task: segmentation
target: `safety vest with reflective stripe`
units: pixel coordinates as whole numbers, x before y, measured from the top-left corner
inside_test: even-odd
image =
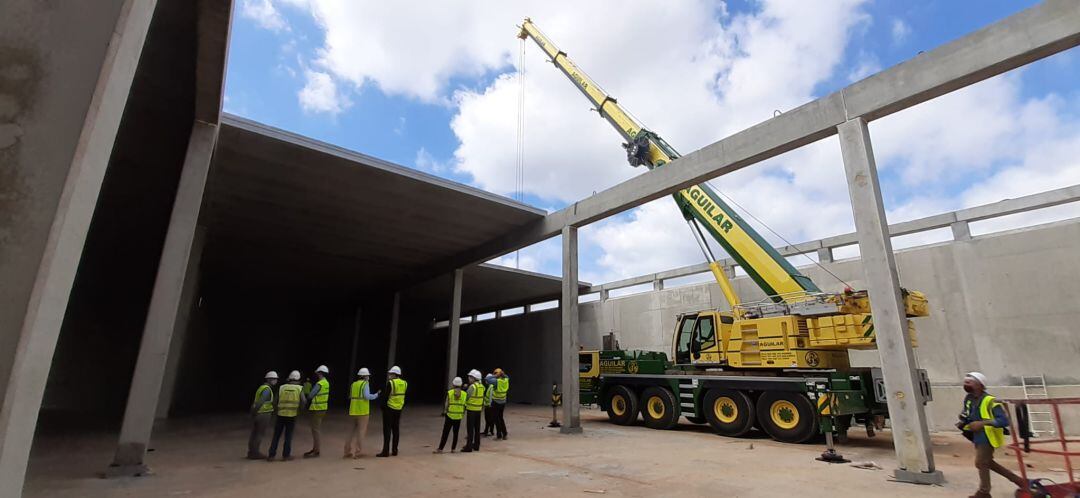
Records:
[[[484,399],[484,403],[483,403],[485,407],[490,407],[492,404],[492,396],[495,390],[489,386],[488,387],[485,392]]]
[[[291,384],[284,384],[279,389],[279,398],[278,402],[277,415],[281,417],[296,417],[299,411],[302,389],[301,385]]]
[[[450,389],[448,395],[447,417],[452,420],[461,420],[464,414],[466,401],[468,397],[467,394],[459,389]]]
[[[396,410],[402,410],[405,403],[405,395],[407,388],[407,382],[400,378],[390,379],[391,393],[387,401],[387,407]]]
[[[330,386],[327,379],[323,378],[316,383],[319,387],[319,390],[312,401],[309,409],[312,411],[325,411],[328,409],[328,405]]]
[[[509,390],[509,380],[506,376],[501,378],[497,378],[493,395],[492,396],[493,399],[499,401],[505,401]]]
[[[995,418],[993,414],[993,409],[1001,405],[992,395],[985,394],[980,403],[979,410],[980,420],[987,421],[991,421]],[[1005,442],[1004,429],[986,424],[983,429],[986,436],[990,444],[995,448],[1003,446]],[[967,412],[971,414],[970,399],[966,403]]]
[[[481,382],[475,382],[470,386],[473,390],[472,394],[467,396],[466,404],[468,411],[480,411],[483,409],[485,389]]]
[[[357,416],[370,414],[370,403],[363,395],[363,389],[367,382],[366,380],[358,380],[351,384],[350,396],[349,415]]]
[[[269,413],[273,412],[273,395],[272,388],[266,384],[262,384],[257,390],[253,404],[259,403],[264,391],[269,391],[270,395],[270,400],[262,403],[257,409],[257,413],[261,414],[264,413]]]

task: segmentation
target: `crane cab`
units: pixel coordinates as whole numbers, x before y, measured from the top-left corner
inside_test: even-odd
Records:
[[[735,319],[728,313],[713,311],[702,311],[682,314],[677,317],[677,325],[673,340],[673,356],[675,365],[687,365],[704,368],[722,366],[727,363],[722,353],[727,339],[730,335],[730,330]]]

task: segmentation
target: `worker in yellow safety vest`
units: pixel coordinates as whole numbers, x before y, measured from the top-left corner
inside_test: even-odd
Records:
[[[382,457],[397,456],[400,436],[400,419],[405,403],[405,396],[408,384],[405,380],[401,379],[401,368],[394,365],[388,372],[385,401],[383,409],[383,436],[384,442],[382,451],[375,456]]]
[[[501,368],[496,368],[493,372],[496,378],[494,386],[494,391],[491,396],[496,432],[496,439],[507,440],[508,434],[505,419],[505,410],[508,399],[508,395],[510,388],[510,379]]]
[[[1011,481],[1022,489],[1027,489],[1029,483],[993,460],[994,450],[1005,444],[1004,428],[1009,426],[1008,417],[1003,405],[986,392],[986,377],[980,372],[970,372],[965,377],[963,386],[966,393],[959,424],[964,432],[969,432],[976,449],[975,465],[979,475],[979,487],[973,498],[990,498],[991,481],[990,474],[991,470]]]
[[[462,389],[462,379],[456,376],[452,381],[452,388],[448,391],[444,404],[444,423],[440,441],[438,448],[434,453],[443,453],[448,436],[451,430],[453,431],[453,439],[451,445],[451,453],[453,453],[456,449],[461,421],[464,415],[467,397],[467,395]]]
[[[329,407],[330,386],[327,377],[329,373],[328,367],[324,365],[320,365],[316,370],[317,382],[312,386],[309,399],[310,404],[308,408],[311,413],[311,430],[313,445],[312,449],[303,455],[306,458],[319,457],[321,448],[321,425]]]
[[[378,397],[378,392],[372,394],[370,388],[370,371],[366,368],[361,368],[357,373],[357,380],[351,384],[350,389],[348,414],[352,422],[351,427],[351,433],[345,444],[344,458],[361,458],[363,438],[365,438],[369,420],[370,410],[370,402]]]
[[[266,455],[261,453],[261,442],[272,420],[274,399],[273,388],[278,383],[278,374],[274,371],[268,371],[264,377],[264,382],[257,389],[250,411],[253,422],[252,430],[249,437],[247,459],[265,459]]]
[[[494,392],[494,385],[496,381],[494,374],[488,372],[483,381],[485,386],[484,407],[483,411],[484,425],[482,433],[482,437],[486,437],[495,435],[495,420],[494,409],[492,405],[492,396]]]
[[[481,373],[477,370],[473,369],[468,373],[469,385],[467,392],[466,403],[467,418],[466,422],[467,436],[466,444],[462,451],[463,453],[479,451],[480,447],[480,425],[485,389],[481,379]]]
[[[276,455],[279,439],[284,433],[284,444],[282,456],[283,461],[292,460],[291,451],[291,445],[296,419],[300,411],[300,407],[306,403],[306,398],[303,393],[303,389],[300,383],[300,372],[295,370],[288,375],[288,382],[280,387],[274,405],[274,409],[277,416],[274,433],[268,453],[267,460],[272,461]]]

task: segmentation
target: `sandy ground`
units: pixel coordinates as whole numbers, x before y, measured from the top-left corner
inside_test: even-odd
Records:
[[[847,464],[831,465],[815,461],[823,446],[780,444],[760,436],[743,439],[724,438],[684,421],[673,431],[656,431],[640,426],[623,427],[608,423],[603,412],[583,409],[583,435],[563,435],[545,427],[550,417],[550,408],[512,405],[507,411],[510,438],[506,442],[483,439],[480,453],[434,455],[442,422],[435,406],[408,406],[403,417],[400,457],[373,458],[381,447],[381,423],[377,414],[370,426],[363,459],[341,459],[347,425],[346,416],[325,419],[322,458],[273,463],[243,460],[249,426],[243,415],[181,419],[160,425],[148,461],[155,475],[107,480],[96,477],[110,460],[116,436],[108,433],[67,436],[42,436],[33,454],[25,495],[57,497],[170,496],[274,497],[387,496],[438,496],[471,493],[499,496],[777,496],[821,497],[852,496],[968,496],[976,487],[972,447],[956,434],[938,434],[933,437],[937,464],[949,481],[943,486],[921,486],[892,482],[889,476],[895,465],[889,433],[870,439],[857,430],[839,451],[855,462],[873,461],[885,470],[863,470]],[[310,448],[310,433],[304,419],[299,423],[293,453],[301,453]],[[1062,481],[1063,474],[1048,471],[1062,463],[1036,460],[1033,472]],[[995,496],[1013,496],[1007,481],[995,476]],[[999,461],[1016,470],[1015,458],[998,453]]]

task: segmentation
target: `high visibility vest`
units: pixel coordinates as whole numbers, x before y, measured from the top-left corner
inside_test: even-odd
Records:
[[[473,390],[472,394],[467,396],[466,405],[468,411],[481,411],[483,407],[485,389],[481,382],[476,382],[471,385]]]
[[[509,390],[509,378],[505,377],[497,378],[494,391],[492,398],[499,401],[505,401]]]
[[[370,403],[363,395],[363,389],[367,382],[366,380],[358,380],[351,384],[350,396],[349,415],[369,415],[370,411]]]
[[[447,417],[452,420],[461,420],[464,414],[466,401],[468,397],[464,391],[452,389],[448,391],[448,395]],[[455,390],[458,393],[455,395]]]
[[[279,389],[279,398],[277,411],[277,415],[281,417],[296,417],[299,411],[302,389],[301,385],[291,384],[284,384]]]
[[[997,402],[995,397],[987,394],[982,399],[979,408],[979,412],[980,420],[990,421],[994,420],[993,409],[1002,404]],[[995,448],[1003,446],[1005,442],[1004,428],[1000,428],[989,425],[985,425],[983,429],[986,436],[990,444]],[[967,400],[965,409],[969,415],[971,412],[970,400]]]
[[[394,410],[402,410],[405,403],[405,395],[407,388],[407,382],[399,378],[389,380],[391,392],[387,401],[387,407]]]
[[[273,412],[273,395],[272,388],[266,384],[262,384],[257,390],[253,404],[258,403],[262,397],[264,391],[269,391],[270,395],[270,400],[261,404],[257,409],[257,413],[261,414],[264,413],[269,413]]]
[[[495,390],[489,386],[485,392],[484,399],[484,403],[483,403],[485,407],[490,407],[492,404],[492,397]]]
[[[312,401],[309,409],[312,411],[325,411],[328,409],[328,405],[330,386],[327,379],[323,378],[316,383],[319,386],[319,390]]]

